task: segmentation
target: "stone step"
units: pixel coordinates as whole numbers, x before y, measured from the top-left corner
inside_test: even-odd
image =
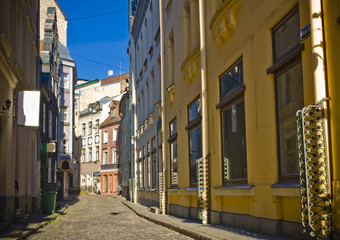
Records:
[[[157,207],[151,207],[149,208],[150,212],[157,214],[161,213],[160,212],[160,209]]]
[[[30,215],[26,214],[20,214],[15,216],[14,217],[14,222],[19,224],[26,223],[27,223],[28,217]]]

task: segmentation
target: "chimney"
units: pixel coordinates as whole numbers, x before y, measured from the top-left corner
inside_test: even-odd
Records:
[[[113,74],[113,70],[108,70],[108,76],[112,76]]]

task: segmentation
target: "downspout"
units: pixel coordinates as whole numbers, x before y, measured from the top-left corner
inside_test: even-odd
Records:
[[[325,48],[324,32],[323,25],[324,27],[323,17],[322,0],[309,0],[310,8],[311,41],[312,59],[312,63],[314,86],[314,91],[315,103],[320,106],[323,110],[324,131],[324,135],[325,149],[324,150],[328,167],[326,174],[326,179],[329,191],[328,194],[332,199],[331,182],[330,162],[329,141],[329,101],[327,87],[326,69]],[[328,226],[323,234],[330,234],[327,230],[333,226]],[[326,223],[329,218],[327,218]],[[332,225],[332,222],[329,223]]]
[[[165,68],[164,64],[165,56],[164,32],[164,24],[163,13],[164,11],[163,0],[159,1],[160,21],[160,37],[161,47],[160,51],[161,63],[161,110],[162,132],[162,162],[163,160],[162,167],[162,171],[163,179],[167,180],[165,175],[166,171],[166,142],[167,144],[165,133],[165,108],[166,96],[165,75]],[[162,201],[161,207],[162,206],[161,210],[162,214],[166,214],[166,197],[163,198],[165,199],[160,199],[160,201]],[[162,191],[163,196],[166,196],[165,192],[166,187],[166,186],[165,182],[167,181],[162,182],[165,186],[165,187],[163,187]]]
[[[310,8],[311,39],[312,59],[313,74],[315,103],[321,103],[326,107],[324,100],[326,99],[326,79],[325,74],[324,51],[323,26],[321,0],[309,0]]]
[[[206,51],[207,45],[206,47],[205,14],[205,0],[199,0],[199,15],[200,49],[201,76],[201,87],[202,109],[202,146],[203,168],[203,172],[209,174],[208,170],[209,152],[209,147],[208,124],[208,100],[207,77]],[[202,212],[203,216],[202,223],[204,224],[208,224],[208,220],[209,212],[208,213],[209,204],[208,206],[209,200],[209,185],[208,176],[204,174],[203,181],[203,207]]]
[[[133,78],[134,76],[133,83],[133,94],[132,98],[134,102],[133,108],[134,126],[134,160],[133,158],[134,164],[134,178],[135,180],[133,185],[134,187],[134,195],[133,197],[134,203],[137,203],[138,196],[137,185],[137,181],[139,176],[137,176],[137,168],[138,170],[137,161],[138,156],[137,145],[137,141],[136,132],[138,128],[137,115],[136,111],[137,105],[136,107],[137,102],[136,99],[137,99],[136,80],[137,59],[136,49],[136,46],[134,43],[134,52],[135,58],[134,56],[135,61],[134,66],[134,73],[135,71]]]

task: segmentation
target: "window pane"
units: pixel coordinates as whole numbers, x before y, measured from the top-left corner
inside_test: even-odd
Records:
[[[202,156],[202,151],[201,132],[201,126],[195,128],[189,132],[189,158],[190,178],[190,185],[192,186],[196,186],[197,184],[197,172],[196,174],[197,168],[197,160],[201,158]]]
[[[175,141],[171,143],[170,147],[171,167],[171,186],[173,187],[178,185],[178,180],[177,176],[178,176],[177,170],[178,166],[177,159],[177,141]]]
[[[222,141],[223,145],[223,158],[224,180],[237,179],[247,178],[247,171],[246,148],[245,125],[245,120],[244,99],[236,104],[227,109],[222,112],[223,137]]]
[[[243,64],[242,60],[239,60],[234,66],[227,70],[227,72],[221,76],[220,81],[220,98],[222,98],[225,96],[234,89],[238,87],[243,85]]]
[[[177,131],[177,123],[176,119],[174,120],[170,123],[170,136],[174,135]]]
[[[303,103],[303,94],[302,69],[301,62],[295,66],[291,68],[276,78],[277,90],[276,88],[277,94],[276,92],[278,111],[279,132],[280,154],[280,159],[281,175],[296,174],[298,173],[298,162],[296,140],[296,114],[297,110],[302,109],[304,104]]]
[[[299,18],[298,11],[296,11],[292,16],[277,29],[273,32],[274,36],[275,51],[274,54],[275,54],[274,59],[276,59],[282,55],[288,50],[292,47],[299,43],[300,39],[299,38]]]
[[[191,103],[191,104],[188,108],[188,115],[189,123],[197,117],[200,116],[200,99],[198,98],[195,102]]]

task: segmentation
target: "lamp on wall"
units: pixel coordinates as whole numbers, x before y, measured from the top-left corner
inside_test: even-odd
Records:
[[[11,105],[11,102],[8,98],[5,102],[5,106],[2,106],[2,110],[4,111],[8,111]]]

